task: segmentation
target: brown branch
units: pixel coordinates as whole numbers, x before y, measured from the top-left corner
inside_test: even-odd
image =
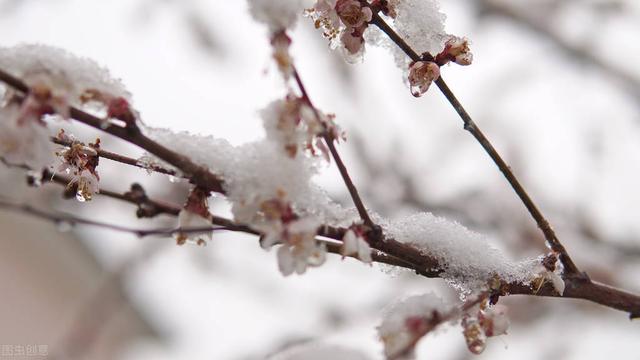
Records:
[[[104,120],[97,117],[75,107],[70,107],[69,111],[71,118],[83,123],[94,128],[105,132],[138,146],[178,169],[195,184],[206,190],[224,194],[223,182],[219,177],[212,173],[207,169],[193,162],[186,156],[175,152],[151,139],[142,133],[136,124],[131,123],[124,127],[120,127],[112,124],[104,129]],[[0,70],[0,80],[17,90],[26,94],[30,91],[26,83],[1,69]]]
[[[172,176],[178,176],[175,170],[165,168],[156,164],[150,164],[147,166],[143,165],[136,159],[115,153],[100,149],[95,149],[98,156],[107,159],[117,162],[136,167],[146,170],[160,173]],[[70,140],[64,140],[56,137],[52,137],[51,141],[59,145],[63,146],[68,147],[72,146],[75,142]]]
[[[323,135],[324,140],[330,151],[332,156],[335,161],[341,176],[346,185],[349,192],[358,212],[365,225],[373,228],[375,225],[371,219],[358,192],[358,191],[351,178],[345,165],[336,149],[332,135],[325,131]],[[312,110],[316,119],[319,123],[323,123],[322,119],[318,110],[313,104],[309,96],[298,72],[296,68],[292,65],[294,77],[302,96],[302,98]]]
[[[144,237],[156,235],[164,236],[168,236],[179,233],[198,233],[221,230],[231,230],[223,226],[210,227],[173,228],[143,229],[132,228],[120,225],[107,223],[78,217],[73,215],[49,212],[35,208],[27,204],[19,204],[0,199],[0,209],[10,210],[23,213],[28,214],[34,217],[50,221],[58,225],[67,225],[72,226],[79,225],[83,225],[107,229],[118,232],[123,232],[133,234],[139,237]]]
[[[476,139],[498,167],[540,228],[553,251],[557,252],[564,267],[566,275],[573,276],[585,276],[587,275],[581,274],[565,248],[559,240],[549,223],[542,213],[538,208],[511,169],[476,124],[450,89],[444,80],[441,75],[436,81],[436,84],[440,90],[461,118],[464,124],[464,128]],[[420,56],[381,18],[377,12],[374,12],[371,23],[377,26],[381,30],[414,61],[419,61],[424,60],[433,61],[433,56],[427,53]]]
[[[532,289],[530,286],[517,283],[505,284],[502,289],[503,295],[529,295],[549,297],[579,299],[585,300],[625,312],[629,314],[630,319],[640,318],[640,296],[603,284],[587,279],[573,277],[565,279],[565,289],[562,295],[558,294],[552,284],[546,283],[539,289]]]
[[[589,51],[584,47],[573,43],[553,31],[553,27],[538,20],[525,11],[519,10],[514,6],[510,6],[507,2],[491,0],[482,0],[477,3],[483,11],[503,17],[531,31],[541,37],[549,41],[568,56],[573,58],[578,61],[585,63],[607,75],[623,86],[626,91],[633,95],[636,99],[640,98],[640,80],[637,75],[614,66],[608,63],[593,52]],[[545,19],[552,14],[546,14]]]

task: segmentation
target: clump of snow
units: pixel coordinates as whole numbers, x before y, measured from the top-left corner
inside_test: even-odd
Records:
[[[512,260],[499,250],[492,246],[488,237],[474,232],[455,222],[423,212],[384,225],[387,236],[403,243],[410,244],[425,254],[438,260],[444,272],[442,277],[464,293],[485,286],[489,280],[496,276],[505,281],[528,283],[539,261],[534,259],[517,262]]]
[[[370,359],[366,355],[359,351],[336,345],[332,345],[312,342],[290,347],[277,354],[268,357],[268,360],[323,360],[327,359],[336,360],[365,360]]]
[[[80,105],[82,96],[88,91],[95,91],[115,97],[120,97],[130,100],[131,96],[120,80],[113,78],[108,71],[92,60],[76,56],[65,50],[50,46],[35,44],[24,44],[11,47],[0,47],[0,68],[9,73],[24,80],[29,84],[29,78],[48,76],[53,82],[58,85],[58,89],[52,90],[65,90],[69,102],[73,105]]]
[[[249,11],[256,21],[263,23],[269,27],[270,31],[275,32],[288,29],[294,26],[298,17],[302,15],[304,10],[309,4],[309,0],[248,0]]]
[[[421,331],[422,324],[426,325],[432,320],[439,321],[439,317],[451,311],[451,307],[443,302],[441,298],[431,293],[412,296],[396,302],[387,308],[384,312],[382,324],[377,327],[379,336],[384,344],[386,357],[392,358],[411,348],[416,339],[424,335]]]
[[[320,168],[321,160],[304,156],[291,158],[284,155],[279,143],[267,139],[234,146],[225,140],[209,136],[201,136],[183,132],[176,132],[166,129],[146,128],[145,133],[153,139],[173,150],[189,156],[193,161],[223,178],[228,199],[233,205],[232,210],[237,221],[250,222],[254,214],[259,211],[261,203],[278,197],[283,190],[286,194],[287,200],[291,202],[293,209],[299,216],[312,217],[325,224],[342,225],[348,224],[355,219],[355,212],[343,208],[332,200],[325,191],[312,181],[312,177],[317,174]]]
[[[439,3],[434,0],[403,0],[397,3],[396,11],[397,15],[393,22],[394,27],[398,33],[407,43],[411,48],[419,54],[426,52],[433,54],[440,52],[446,39],[447,35],[444,30],[444,23],[446,16],[440,12]]]

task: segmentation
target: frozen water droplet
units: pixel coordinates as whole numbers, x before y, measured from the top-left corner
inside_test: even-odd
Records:
[[[73,226],[71,222],[64,220],[60,221],[58,221],[57,224],[58,231],[63,232],[69,232],[71,229],[72,231]]]

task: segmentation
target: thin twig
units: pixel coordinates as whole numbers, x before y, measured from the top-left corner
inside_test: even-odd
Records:
[[[156,236],[168,236],[179,233],[189,234],[223,230],[231,230],[222,226],[213,227],[209,226],[205,227],[173,228],[141,229],[128,227],[116,224],[107,223],[78,217],[74,215],[50,212],[35,208],[27,204],[19,204],[0,199],[0,209],[11,210],[24,213],[41,219],[48,220],[60,226],[68,226],[83,225],[107,229],[113,231],[133,234],[139,237]]]
[[[565,248],[557,237],[552,227],[533,201],[513,172],[473,120],[453,93],[441,76],[436,80],[436,84],[446,98],[461,118],[464,124],[464,129],[471,133],[498,167],[523,203],[543,233],[547,241],[554,252],[558,253],[560,260],[564,267],[566,275],[575,276],[583,276],[578,269]],[[371,23],[377,26],[381,30],[414,61],[429,60],[434,60],[430,54],[426,53],[420,56],[380,17],[378,13],[374,12]]]
[[[95,149],[98,156],[106,159],[140,168],[146,170],[160,173],[172,176],[177,176],[176,170],[168,169],[156,164],[142,165],[140,161],[136,159],[112,152],[100,149]],[[73,145],[75,141],[68,140],[64,140],[56,137],[52,137],[51,141],[57,144],[62,146],[69,147]]]
[[[327,145],[343,179],[359,214],[365,225],[366,225],[372,228],[375,226],[369,215],[359,194],[357,189],[352,180],[345,165],[340,156],[334,144],[334,139],[326,130],[323,134],[323,138]],[[323,123],[322,119],[317,108],[313,104],[309,96],[298,72],[296,68],[292,66],[295,80],[301,92],[302,98],[312,110],[316,119],[319,123]]]

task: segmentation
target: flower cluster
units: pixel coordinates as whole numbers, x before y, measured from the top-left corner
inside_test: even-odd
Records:
[[[209,192],[198,187],[194,187],[191,191],[184,206],[178,216],[178,221],[179,229],[188,229],[193,230],[197,228],[211,228],[211,223],[212,217],[209,211],[208,204],[208,200]],[[199,245],[206,245],[206,240],[211,240],[212,236],[212,230],[207,230],[199,232],[191,231],[187,232],[178,232],[176,236],[177,245],[183,245],[189,240],[195,241]]]
[[[277,252],[277,256],[279,269],[283,275],[287,276],[293,273],[303,274],[308,266],[319,266],[324,263],[326,256],[326,246],[315,239],[320,223],[313,218],[299,218],[294,212],[283,191],[279,191],[277,198],[261,202],[259,214],[256,214],[259,219],[252,226],[264,234],[261,240],[261,246],[266,249],[270,249],[274,244],[282,244]]]
[[[273,140],[282,145],[287,155],[291,158],[295,158],[299,152],[306,150],[313,156],[322,155],[328,162],[331,156],[322,138],[326,131],[332,139],[344,138],[344,134],[334,122],[334,115],[330,114],[326,115],[310,107],[303,98],[290,94],[282,100],[276,100],[261,111],[264,127],[267,134],[267,138]]]
[[[507,307],[502,305],[495,305],[491,307],[482,306],[476,311],[467,313],[463,316],[461,324],[463,329],[463,334],[469,350],[475,354],[479,354],[483,352],[486,347],[486,340],[490,337],[502,335],[506,333],[510,324],[507,314]]]
[[[306,14],[314,20],[316,28],[322,28],[325,37],[329,38],[333,49],[341,45],[344,49],[348,60],[353,59],[359,59],[364,51],[364,33],[368,26],[373,14],[370,7],[357,0],[317,0],[315,5],[310,9],[308,9]]]
[[[87,145],[74,139],[62,130],[57,135],[57,139],[67,142],[71,142],[70,146],[56,152],[61,162],[57,170],[71,175],[71,180],[68,185],[68,189],[74,189],[77,200],[82,202],[91,200],[94,194],[99,192],[99,176],[96,169],[99,162],[98,150],[100,149],[100,139],[96,139],[96,141]]]
[[[468,39],[449,35],[443,51],[436,55],[434,61],[415,61],[410,64],[408,78],[411,92],[415,97],[419,97],[428,90],[432,82],[437,80],[440,76],[440,67],[450,62],[454,62],[460,65],[470,65],[472,61],[473,57],[468,45],[469,43]]]

